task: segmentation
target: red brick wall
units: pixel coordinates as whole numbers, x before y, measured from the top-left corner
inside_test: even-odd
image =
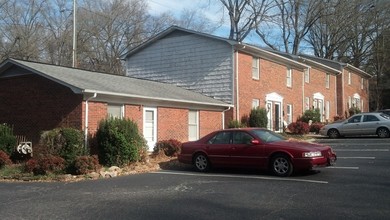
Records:
[[[199,121],[200,127],[199,136],[200,138],[212,132],[213,131],[218,130],[223,128],[222,125],[222,113],[220,112],[204,111],[200,111],[199,114]]]
[[[158,108],[157,112],[158,116],[157,128],[158,134],[158,140],[176,139],[180,141],[188,141],[188,109],[179,109],[159,107]]]
[[[361,89],[361,79],[362,77],[355,72],[346,70],[344,68],[344,99],[342,104],[344,108],[344,111],[348,112],[348,109],[353,106],[349,106],[349,98],[350,96],[353,100],[354,93],[355,95],[356,93],[360,96],[360,100],[363,100],[363,109],[360,109],[364,112],[368,112],[369,110],[368,88],[368,81],[366,78],[365,80],[363,89]],[[351,72],[351,84],[348,83],[348,72]]]
[[[140,133],[142,133],[143,127],[143,109],[141,106],[137,105],[125,105],[125,118],[131,119],[133,121],[137,124],[139,129]]]
[[[188,141],[188,126],[188,109],[178,109],[170,108],[158,107],[158,140],[176,139],[182,142]],[[213,131],[217,130],[222,129],[222,112],[206,111],[199,110],[199,137],[202,137],[207,134]]]
[[[107,116],[107,103],[101,102],[88,101],[88,133],[94,135],[96,132],[98,128],[100,121],[106,118]],[[83,103],[83,122],[82,120],[83,126],[83,131],[85,128],[85,100]]]
[[[82,109],[82,95],[75,94],[68,88],[40,76],[31,74],[20,76],[0,79],[0,123],[6,123],[14,126],[14,135],[23,135],[33,142],[33,144],[38,143],[41,131],[48,130],[63,126],[82,129],[82,119],[81,115]]]
[[[329,111],[329,121],[333,121],[334,116],[337,115],[337,111],[336,86],[336,75],[330,74],[330,77],[329,88],[326,88],[326,72],[311,67],[310,72],[310,78],[309,83],[305,83],[305,97],[309,97],[310,99],[310,108],[313,104],[313,95],[316,93],[321,93],[324,97],[324,106],[326,109],[326,102],[329,101],[330,108]],[[324,115],[324,119],[326,120],[326,118]],[[324,113],[325,115],[325,110]]]
[[[252,79],[252,55],[245,54],[240,52],[238,58],[239,62],[238,66],[239,82],[239,108],[240,118],[250,113],[252,106],[252,99],[260,99],[260,107],[265,107],[266,95],[270,93],[275,92],[284,98],[283,103],[283,111],[286,112],[286,104],[293,104],[293,120],[303,113],[302,112],[302,72],[294,69],[292,75],[292,87],[290,88],[286,86],[286,81],[287,67],[264,59],[260,59],[260,79],[258,80]],[[287,119],[285,115],[284,120]]]

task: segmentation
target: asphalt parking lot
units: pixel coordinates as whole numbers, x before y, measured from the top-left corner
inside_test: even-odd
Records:
[[[154,173],[140,174],[107,179],[69,183],[0,183],[0,211],[2,219],[387,219],[390,214],[390,151],[389,139],[357,138],[333,140],[321,139],[316,142],[332,145],[339,158],[335,166],[331,168],[319,168],[314,172],[302,173],[286,178],[275,177],[265,172],[237,170],[214,170],[208,173],[199,173],[190,168],[179,170],[163,170]]]

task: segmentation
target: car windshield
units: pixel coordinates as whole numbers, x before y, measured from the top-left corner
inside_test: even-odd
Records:
[[[273,142],[279,141],[286,140],[286,138],[274,132],[267,130],[260,129],[256,130],[252,130],[253,133],[260,139],[264,142],[268,143]]]
[[[390,120],[390,115],[388,115],[383,113],[379,115],[381,116],[381,117],[386,119],[389,120]]]

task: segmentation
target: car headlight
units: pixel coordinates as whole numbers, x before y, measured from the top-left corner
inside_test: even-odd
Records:
[[[316,152],[304,152],[302,156],[305,157],[321,157],[322,155],[323,154],[319,151],[314,151]]]

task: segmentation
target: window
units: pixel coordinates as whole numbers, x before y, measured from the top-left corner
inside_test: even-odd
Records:
[[[252,109],[255,109],[259,107],[260,100],[258,99],[253,99],[252,102]]]
[[[217,134],[207,142],[210,144],[230,144],[230,140],[231,132],[226,131],[224,132],[220,132]]]
[[[259,79],[259,58],[255,57],[252,57],[252,78],[255,79]]]
[[[124,114],[122,113],[124,112],[123,109],[123,105],[119,105],[109,104],[107,106],[107,116],[110,117],[115,118],[119,118],[119,119],[123,118]]]
[[[188,128],[189,138],[188,136],[189,141],[193,141],[198,139],[199,137],[198,126],[199,128],[198,111],[194,111],[190,110],[189,113],[188,118],[189,130]]]
[[[328,72],[326,75],[326,88],[329,88],[330,86],[330,75]]]
[[[286,120],[287,125],[291,124],[292,122],[292,117],[293,119],[292,112],[292,106],[291,104],[287,104],[287,122]]]
[[[287,75],[286,79],[287,77],[287,83],[286,81],[287,87],[292,87],[292,70],[293,69],[289,68],[287,70]]]
[[[329,120],[330,112],[330,102],[328,101],[326,101],[326,106],[325,113],[326,111],[325,115],[326,114],[325,116],[327,120]]]
[[[352,106],[352,100],[351,96],[348,96],[348,108],[351,108]]]
[[[311,82],[310,81],[310,68],[308,68],[304,70],[304,81],[307,83]]]
[[[363,122],[369,122],[376,121],[380,121],[376,116],[372,115],[364,115],[363,118]]]
[[[233,135],[233,144],[250,144],[252,139],[254,138],[250,135],[248,133],[239,131],[240,132],[234,132]]]
[[[352,82],[351,77],[351,72],[348,72],[348,84],[351,85],[351,80]]]
[[[361,88],[363,91],[364,87],[364,78],[361,78]]]
[[[309,97],[305,97],[305,110],[309,110],[310,108],[310,98]]]
[[[355,116],[349,119],[348,122],[349,123],[359,123],[361,121],[361,117],[362,117],[360,114],[359,116]]]

